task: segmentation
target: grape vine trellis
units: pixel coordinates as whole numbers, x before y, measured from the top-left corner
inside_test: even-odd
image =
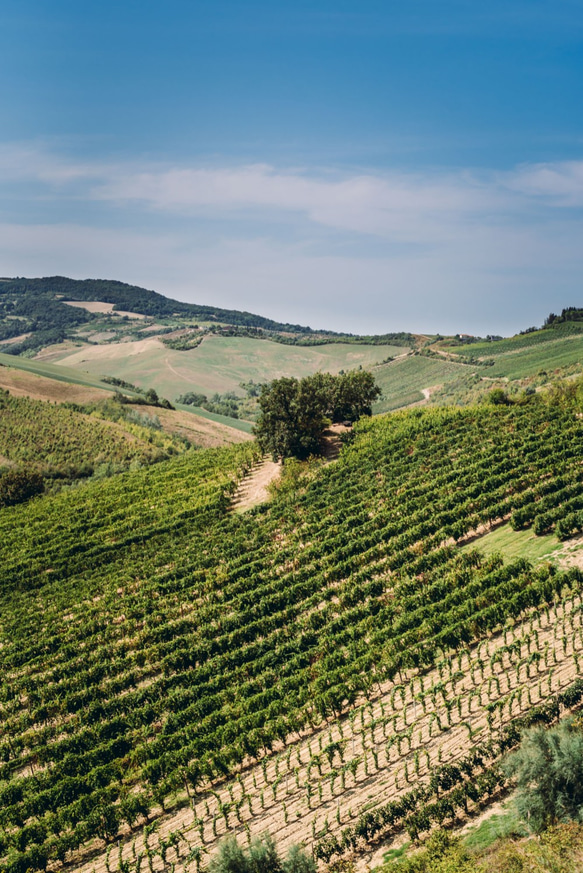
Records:
[[[390,790],[403,793],[437,761],[447,731],[465,748],[486,729],[499,732],[508,719],[552,695],[568,681],[581,649],[580,575],[459,553],[451,543],[476,527],[542,501],[555,482],[577,500],[583,427],[572,406],[551,406],[537,398],[523,407],[412,412],[366,423],[343,456],[306,485],[243,517],[224,512],[236,475],[252,462],[253,447],[198,453],[0,513],[4,636],[0,650],[2,725],[0,740],[0,852],[11,873],[61,860],[93,838],[108,840],[141,822],[153,807],[189,794],[195,851],[206,849],[229,827],[247,831],[279,807],[289,832],[321,840],[364,810],[350,807],[358,786],[386,773]],[[489,635],[507,624],[500,656],[487,649]]]

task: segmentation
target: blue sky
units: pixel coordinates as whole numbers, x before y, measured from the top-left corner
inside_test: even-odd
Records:
[[[353,331],[427,330],[506,333],[541,322],[549,311],[580,304],[583,261],[583,3],[518,2],[353,0],[277,2],[199,2],[195,0],[92,2],[3,0],[0,11],[3,44],[0,66],[0,274],[119,278],[183,299],[251,310],[284,320]]]

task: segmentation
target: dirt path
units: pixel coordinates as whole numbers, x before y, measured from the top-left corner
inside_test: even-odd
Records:
[[[350,426],[338,423],[332,424],[329,428],[325,430],[322,436],[322,453],[324,458],[329,462],[337,459],[340,453],[342,445],[341,435],[351,430]]]
[[[268,486],[281,475],[281,462],[276,462],[266,458],[253,466],[248,474],[241,481],[232,501],[232,508],[237,512],[243,511],[268,500],[269,496]]]
[[[233,510],[238,512],[246,510],[269,500],[269,485],[281,476],[282,462],[275,462],[265,457],[263,460],[255,464],[239,484],[231,505]],[[339,456],[342,446],[341,435],[351,428],[342,424],[332,424],[324,433],[322,439],[322,454],[327,462],[331,462]]]

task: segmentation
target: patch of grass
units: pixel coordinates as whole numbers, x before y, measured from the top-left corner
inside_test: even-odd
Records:
[[[388,345],[379,346],[341,343],[313,346],[289,346],[274,342],[243,337],[207,336],[197,348],[186,351],[177,351],[168,348],[155,338],[144,338],[138,342],[110,343],[65,352],[58,364],[85,370],[95,376],[106,372],[145,388],[154,387],[160,395],[172,400],[189,390],[209,395],[233,391],[243,396],[240,383],[252,380],[260,383],[284,376],[303,377],[321,371],[334,373],[359,368],[369,369],[388,357],[403,353],[404,348]]]
[[[411,847],[412,843],[408,841],[399,848],[389,850],[383,854],[383,863],[388,863],[403,858]]]
[[[511,837],[519,837],[528,836],[528,831],[513,807],[502,813],[493,815],[474,828],[470,829],[464,837],[463,841],[467,848],[473,851],[482,852],[494,844],[496,840]]]
[[[468,551],[476,548],[488,555],[500,552],[509,562],[522,557],[534,563],[551,558],[553,554],[563,546],[554,534],[549,534],[545,536],[535,536],[531,529],[515,531],[506,523],[461,547],[463,551]]]
[[[210,412],[200,407],[194,407],[189,405],[179,404],[174,404],[176,409],[196,416],[202,418],[222,424],[226,425],[231,428],[247,433],[251,433],[253,425],[253,423],[240,419],[236,419],[222,415]]]

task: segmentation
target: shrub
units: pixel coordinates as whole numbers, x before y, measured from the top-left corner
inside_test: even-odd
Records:
[[[540,832],[553,823],[571,820],[583,821],[583,734],[574,729],[572,720],[568,719],[547,731],[541,727],[535,728],[525,734],[520,748],[508,758],[505,767],[507,774],[516,777],[518,787],[517,806],[522,817],[534,831]]]
[[[33,496],[42,493],[44,489],[43,479],[39,472],[19,470],[11,470],[0,476],[0,506],[10,506],[23,502]]]
[[[229,836],[220,843],[218,853],[211,861],[209,865],[209,873],[316,873],[316,865],[312,858],[299,845],[292,845],[284,861],[280,860],[274,840],[268,833],[259,838],[254,839],[246,850],[241,847],[234,836]]]

